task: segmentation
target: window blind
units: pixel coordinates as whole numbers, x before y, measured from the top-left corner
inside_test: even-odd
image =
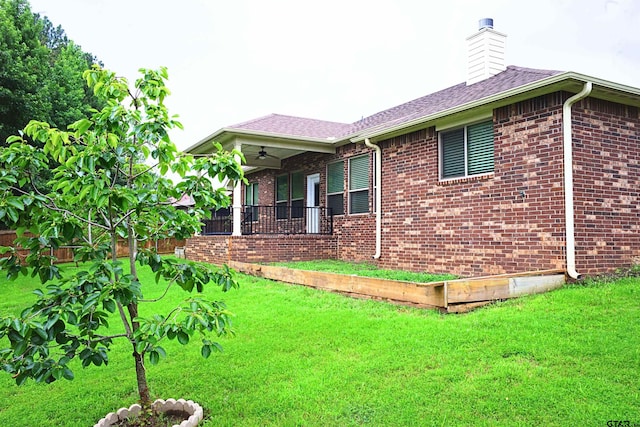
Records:
[[[336,193],[344,191],[344,161],[339,161],[341,162],[332,163],[327,166],[327,193]]]
[[[465,175],[465,158],[464,127],[453,131],[445,132],[441,133],[442,155],[442,177],[447,178],[463,176]]]
[[[349,190],[353,190],[368,189],[369,185],[369,156],[361,156],[359,157],[355,157],[350,159],[349,164]]]
[[[291,200],[301,199],[305,198],[304,197],[304,178],[302,172],[291,173]]]
[[[288,175],[281,175],[276,178],[276,202],[284,201],[288,201],[288,196],[289,190],[288,183]]]
[[[467,130],[468,134],[467,149],[468,175],[473,175],[491,172],[494,170],[494,146],[493,123],[489,121],[468,126]]]

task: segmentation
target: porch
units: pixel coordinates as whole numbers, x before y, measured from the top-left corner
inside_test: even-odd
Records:
[[[331,208],[321,207],[312,207],[281,205],[245,205],[241,207],[241,220],[240,229],[243,236],[263,234],[272,235],[333,235],[333,217]],[[205,236],[214,235],[233,235],[233,216],[230,209],[222,209],[212,212],[211,219],[203,221],[201,235]]]
[[[184,254],[187,259],[219,265],[235,262],[254,263],[267,263],[287,261],[306,261],[322,259],[338,259],[338,238],[334,235],[312,234],[257,234],[236,236],[228,234],[211,234],[194,236],[186,240]]]

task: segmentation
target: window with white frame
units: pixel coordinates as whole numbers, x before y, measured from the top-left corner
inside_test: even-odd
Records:
[[[491,120],[446,131],[440,132],[440,179],[448,179],[459,178],[490,173],[494,171],[494,144],[493,123]]]
[[[338,162],[327,164],[327,206],[332,209],[332,213],[335,215],[344,215],[344,161],[338,161]]]
[[[369,212],[369,167],[370,159],[368,155],[354,157],[349,159],[349,213],[352,214],[365,213]]]

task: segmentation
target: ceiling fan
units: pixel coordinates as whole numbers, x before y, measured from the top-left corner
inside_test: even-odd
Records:
[[[271,155],[267,153],[264,146],[263,145],[258,153],[258,157],[257,155],[256,160],[265,160],[268,158],[279,159],[275,156]]]

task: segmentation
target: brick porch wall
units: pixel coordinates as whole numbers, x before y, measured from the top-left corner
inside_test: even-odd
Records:
[[[185,256],[191,260],[207,262],[219,265],[233,261],[256,263],[291,261],[304,261],[322,259],[337,259],[337,240],[335,236],[317,235],[263,235],[241,236],[223,236],[209,235],[207,236],[196,236],[187,240],[185,247]]]

